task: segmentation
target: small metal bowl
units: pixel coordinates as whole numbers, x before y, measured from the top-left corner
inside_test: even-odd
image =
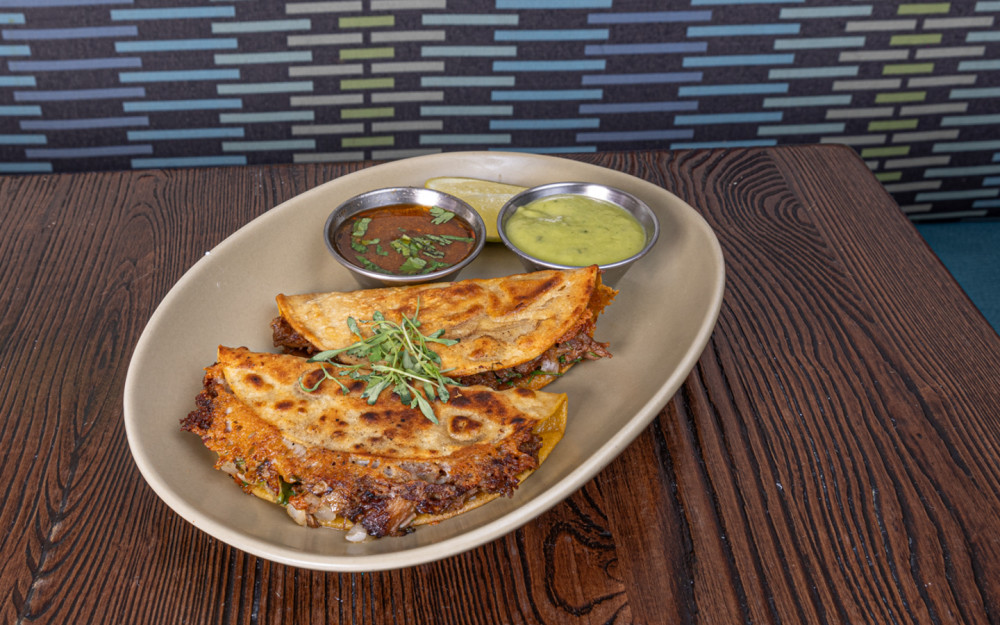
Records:
[[[365,288],[408,285],[454,279],[458,273],[473,261],[483,249],[486,238],[485,224],[478,212],[465,202],[449,194],[422,187],[389,187],[362,193],[347,200],[334,209],[328,218],[324,230],[324,238],[328,249],[336,261],[349,270],[360,285]],[[425,274],[409,275],[396,275],[377,272],[359,266],[339,253],[334,244],[335,233],[345,221],[362,211],[399,204],[414,204],[430,207],[439,207],[454,213],[472,228],[475,238],[474,247],[464,259],[454,265]]]
[[[658,239],[659,233],[659,223],[656,216],[647,204],[633,195],[617,188],[594,183],[570,182],[562,182],[543,185],[531,188],[519,193],[506,202],[498,214],[497,226],[501,240],[521,261],[523,266],[530,271],[546,269],[567,269],[576,267],[571,265],[564,265],[539,259],[525,252],[510,242],[505,231],[507,222],[517,209],[541,198],[554,195],[580,195],[612,203],[629,212],[639,223],[645,231],[646,239],[644,247],[634,255],[616,262],[598,266],[602,271],[602,282],[613,286],[635,262],[648,253]]]

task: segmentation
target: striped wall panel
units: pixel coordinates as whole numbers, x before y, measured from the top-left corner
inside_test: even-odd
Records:
[[[773,0],[505,0],[323,0],[281,1],[224,0],[185,4],[135,0],[0,0],[0,174],[400,158],[444,150],[495,149],[554,154],[619,149],[749,146],[823,142],[852,145],[913,219],[1000,216],[1000,0],[942,2]]]

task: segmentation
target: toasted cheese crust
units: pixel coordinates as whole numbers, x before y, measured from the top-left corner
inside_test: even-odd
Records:
[[[421,326],[426,335],[443,328],[446,336],[459,342],[437,350],[450,377],[464,383],[484,384],[494,388],[517,386],[539,389],[580,360],[610,356],[605,345],[592,340],[597,317],[612,300],[617,292],[601,283],[598,266],[570,270],[542,271],[495,278],[354,291],[276,296],[279,315],[272,323],[275,344],[295,353],[308,354],[346,347],[357,340],[346,324],[346,318],[369,319],[378,311],[392,322],[419,314]]]
[[[217,363],[206,369],[204,388],[196,400],[198,408],[182,421],[182,428],[199,435],[206,446],[219,455],[216,467],[231,474],[245,491],[284,505],[293,519],[304,525],[347,528],[359,523],[368,535],[377,536],[406,534],[413,525],[438,521],[504,495],[510,496],[521,481],[536,468],[563,434],[566,414],[566,396],[520,389],[499,393],[483,387],[451,387],[452,400],[434,406],[440,424],[431,423],[419,410],[399,403],[387,390],[373,406],[360,396],[364,382],[343,378],[347,393],[329,379],[313,392],[305,392],[299,384],[300,377],[314,375],[321,365],[295,356],[251,352],[243,348],[219,347]]]

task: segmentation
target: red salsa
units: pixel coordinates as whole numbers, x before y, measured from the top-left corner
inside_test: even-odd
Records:
[[[429,207],[413,204],[399,204],[362,211],[346,220],[334,233],[334,246],[341,255],[360,267],[380,273],[396,275],[422,275],[452,266],[468,256],[474,246],[475,240],[472,228],[456,214],[438,207]]]

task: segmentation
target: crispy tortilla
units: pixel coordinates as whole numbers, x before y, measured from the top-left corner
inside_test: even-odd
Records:
[[[541,388],[569,370],[578,361],[610,356],[606,345],[592,339],[597,318],[617,293],[602,283],[597,265],[573,270],[541,271],[503,277],[354,291],[276,296],[279,315],[272,323],[275,345],[303,355],[347,347],[357,340],[346,323],[346,319],[369,320],[378,311],[391,321],[398,322],[402,314],[411,317],[417,314],[425,335],[443,328],[447,338],[460,340],[453,346],[434,346],[448,375],[463,384],[483,384],[496,389],[514,387]]]
[[[439,424],[432,423],[418,409],[405,406],[388,390],[372,406],[361,395],[363,381],[339,378],[348,391],[329,379],[312,392],[304,391],[300,379],[309,385],[321,377],[318,364],[293,355],[261,353],[219,346],[217,362],[205,370],[204,389],[197,397],[198,408],[182,421],[182,429],[198,434],[209,449],[219,454],[215,467],[230,474],[246,492],[283,505],[298,524],[348,529],[357,524],[353,537],[401,535],[416,525],[437,522],[479,506],[501,495],[510,496],[520,483],[539,466],[562,436],[566,421],[566,395],[520,389],[497,391],[483,387],[450,387],[451,401],[433,404]]]

